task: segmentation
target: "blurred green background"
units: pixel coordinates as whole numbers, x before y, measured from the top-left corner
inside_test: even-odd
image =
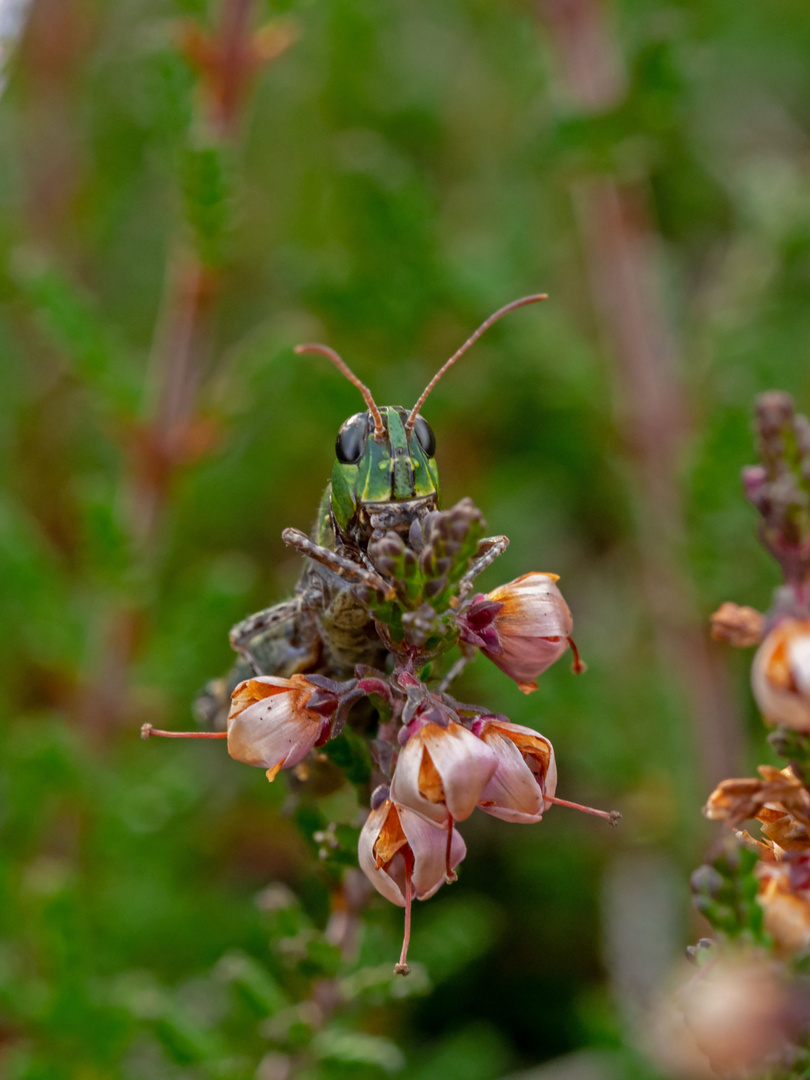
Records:
[[[38,0],[0,4],[8,83],[0,100],[0,710],[0,1074],[18,1080],[121,1078],[363,1078],[406,1072],[419,1080],[492,1080],[512,1073],[585,1080],[670,1075],[646,1037],[653,989],[702,928],[689,911],[688,875],[709,842],[699,810],[714,781],[755,765],[762,736],[746,684],[749,658],[708,642],[707,617],[726,598],[764,608],[778,576],[754,541],[754,513],[742,501],[738,469],[753,458],[749,413],[755,393],[779,385],[806,407],[810,393],[810,18],[805,0],[763,5],[694,0],[407,0],[215,0]],[[357,392],[321,359],[292,355],[296,342],[321,339],[340,351],[382,403],[410,405],[440,364],[494,308],[540,289],[551,298],[498,324],[436,389],[425,411],[436,433],[445,507],[469,494],[512,547],[483,580],[488,588],[532,569],[559,572],[588,674],[576,679],[562,660],[530,698],[481,658],[455,691],[542,731],[556,746],[562,797],[624,811],[621,829],[558,809],[533,828],[476,816],[462,828],[470,851],[458,883],[415,911],[414,976],[392,982],[402,914],[375,897],[352,955],[340,955],[329,935],[329,872],[308,838],[318,825],[358,820],[351,791],[330,795],[318,813],[302,796],[229,759],[220,743],[141,743],[140,724],[187,728],[196,689],[230,664],[227,630],[238,618],[289,593],[301,567],[279,532],[309,526],[330,467],[338,425],[360,406]],[[14,51],[14,15],[25,21]]]

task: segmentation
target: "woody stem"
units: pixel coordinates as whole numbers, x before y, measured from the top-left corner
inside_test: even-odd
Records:
[[[151,724],[147,723],[141,727],[141,736],[144,740],[154,736],[173,738],[221,739],[227,737],[227,732],[189,732],[171,731],[155,729]]]

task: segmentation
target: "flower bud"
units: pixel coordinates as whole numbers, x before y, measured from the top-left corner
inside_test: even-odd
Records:
[[[234,688],[228,722],[228,752],[237,761],[267,769],[267,778],[272,781],[280,769],[293,767],[301,761],[319,740],[325,720],[317,713],[307,710],[306,706],[315,688],[303,675],[295,674],[289,679],[271,676],[259,676],[244,681]]]
[[[359,865],[377,891],[397,906],[406,907],[409,889],[417,899],[424,900],[433,895],[445,881],[447,846],[444,834],[410,810],[387,800],[376,809],[372,810],[360,834],[358,851]],[[466,847],[460,834],[454,828],[450,848],[450,865],[454,869],[466,856]]]
[[[487,657],[516,682],[521,690],[528,694],[537,689],[536,679],[568,649],[573,623],[570,611],[556,584],[557,575],[531,572],[489,593],[488,600],[502,605],[491,624],[497,635],[500,648],[485,644],[482,650]]]
[[[553,749],[550,742],[543,736],[531,729],[495,718],[485,717],[478,722],[481,726],[480,737],[497,758],[497,769],[482,792],[478,805],[485,812],[507,821],[522,823],[540,822],[544,810],[549,808],[556,789],[557,773]]]
[[[391,784],[391,799],[436,825],[444,826],[450,817],[455,821],[464,820],[472,813],[486,785],[495,772],[498,764],[495,754],[473,733],[458,723],[450,722],[445,726],[435,723],[427,723],[419,727],[410,737],[399,754]]]
[[[751,675],[754,697],[767,722],[780,725],[802,732],[810,732],[810,620],[787,617],[782,619],[767,633],[754,658]]]

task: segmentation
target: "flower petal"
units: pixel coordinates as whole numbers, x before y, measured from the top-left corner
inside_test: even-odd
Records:
[[[273,771],[273,777],[279,768],[289,768],[299,763],[313,747],[320,734],[320,718],[300,707],[300,691],[274,687],[270,683],[270,695],[255,701],[229,718],[228,735],[228,752],[236,760]],[[259,679],[247,681],[258,683]]]
[[[751,675],[752,689],[758,705],[768,722],[785,726],[801,732],[810,732],[810,621],[784,617],[768,632],[758,649],[752,664]]]
[[[391,902],[400,907],[405,907],[404,886],[405,863],[401,852],[397,851],[388,867],[378,866],[375,851],[375,846],[390,814],[397,816],[397,810],[390,801],[386,800],[380,807],[371,811],[361,831],[358,846],[358,861],[360,867],[376,890]],[[392,869],[396,876],[392,876]]]
[[[525,694],[536,689],[535,680],[568,649],[573,622],[570,610],[556,585],[557,575],[532,572],[492,591],[488,597],[503,606],[492,622],[500,643],[500,649],[482,649],[486,656],[510,677],[514,679]]]
[[[423,761],[425,749],[422,732],[426,729],[422,728],[412,735],[399,754],[391,784],[391,797],[397,804],[411,809],[436,825],[441,826],[447,821],[448,810],[442,801],[432,801],[425,796],[420,789],[420,775],[423,771]],[[428,793],[433,794],[432,783]]]
[[[484,741],[495,752],[498,759],[498,768],[482,793],[478,806],[487,813],[504,820],[523,823],[533,823],[541,820],[544,806],[541,788],[516,745],[504,735],[493,731]]]
[[[427,725],[421,731],[426,749],[429,753],[443,785],[447,809],[455,821],[465,820],[472,813],[484,788],[497,769],[497,758],[481,739],[459,724],[450,723],[446,729],[436,725]]]
[[[445,881],[446,863],[446,834],[410,810],[387,800],[376,810],[372,810],[361,831],[358,848],[359,865],[377,891],[396,906],[404,907],[406,864],[412,865],[411,875],[413,895],[422,901],[433,895]],[[454,829],[451,844],[451,867],[455,868],[466,855],[466,846],[458,831]]]
[[[448,821],[448,813],[455,820],[464,820],[472,813],[485,786],[497,767],[497,759],[481,740],[459,724],[451,723],[446,727],[429,722],[413,734],[400,753],[391,783],[391,798],[400,805],[408,808],[438,826],[442,826]]]
[[[569,647],[568,637],[547,638],[543,637],[507,636],[501,633],[502,653],[494,653],[487,649],[482,650],[487,657],[516,682],[523,693],[528,694],[538,689],[536,682],[537,678],[563,655]]]
[[[399,807],[400,821],[414,856],[414,866],[412,876],[414,895],[421,900],[429,899],[445,881],[446,865],[446,832],[438,830],[418,815],[404,807]],[[451,854],[450,863],[452,870],[462,861],[466,854],[466,846],[459,832],[454,827],[451,843]]]
[[[503,604],[503,608],[496,618],[497,626],[509,634],[527,635],[533,637],[568,637],[573,627],[572,615],[556,583],[558,576],[539,572],[530,572],[503,586],[497,588],[488,594],[490,599]]]
[[[543,796],[542,812],[549,809],[556,790],[557,776],[556,762],[552,745],[545,737],[531,728],[495,718],[483,720],[481,739],[496,752],[499,762],[499,773],[493,779],[498,785],[497,789],[489,786],[482,796],[481,803],[492,801],[493,807],[514,811],[521,815],[529,811],[528,793],[523,790],[525,774],[514,766],[514,758],[499,741],[504,739],[511,743],[518,753],[536,788]],[[515,816],[506,817],[506,813],[498,813],[483,804],[481,808],[496,816],[515,821],[528,821],[533,819],[529,817]],[[503,782],[511,789],[504,792],[499,787]]]
[[[234,718],[251,705],[265,698],[293,689],[294,685],[289,679],[272,676],[258,676],[244,680],[233,689],[231,705],[228,720]]]

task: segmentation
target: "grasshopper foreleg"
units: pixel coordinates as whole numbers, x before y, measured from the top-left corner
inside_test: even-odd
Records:
[[[476,552],[469,569],[459,582],[459,598],[462,599],[468,595],[476,578],[495,561],[495,559],[505,552],[509,545],[509,539],[504,535],[487,537],[480,540]]]
[[[282,539],[286,544],[295,548],[308,557],[320,563],[339,576],[345,578],[350,578],[373,589],[382,591],[389,599],[393,594],[393,587],[378,574],[355,561],[316,543],[303,533],[293,528],[287,528],[282,533]]]

